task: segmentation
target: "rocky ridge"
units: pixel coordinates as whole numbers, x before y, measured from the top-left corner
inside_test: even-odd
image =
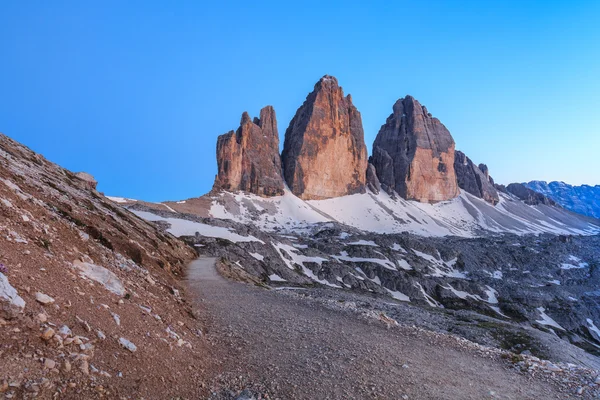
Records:
[[[261,110],[261,117],[251,121],[250,116],[244,112],[239,129],[218,137],[217,144],[217,157],[218,171],[212,191],[241,191],[265,197],[282,196],[285,191],[285,182],[293,194],[304,200],[323,200],[365,192],[366,188],[376,195],[382,189],[392,196],[429,203],[451,200],[459,195],[461,189],[494,205],[499,202],[498,194],[485,163],[477,166],[461,152],[455,152],[455,143],[448,129],[411,95],[401,98],[393,105],[393,112],[382,126],[373,144],[373,154],[368,160],[361,115],[353,104],[351,96],[345,96],[335,77],[327,75],[320,79],[297,112],[286,130],[282,153],[279,157],[277,126],[274,109],[269,106]]]
[[[593,186],[587,185],[575,186],[567,184],[563,182],[552,182],[548,183],[543,181],[533,181],[523,184],[527,187],[551,199],[561,206],[571,211],[591,217],[600,218],[600,185]]]
[[[523,184],[519,183],[512,183],[506,186],[500,185],[496,185],[496,188],[500,191],[511,194],[515,196],[521,200],[526,204],[531,205],[538,205],[542,204],[545,205],[556,206],[556,202],[542,194],[534,191]]]

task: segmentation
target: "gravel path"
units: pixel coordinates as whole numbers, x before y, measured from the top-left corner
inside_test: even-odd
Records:
[[[422,336],[410,328],[386,328],[384,324],[374,320],[371,324],[350,314],[327,309],[315,303],[282,295],[277,292],[226,280],[217,273],[214,266],[215,259],[205,258],[192,262],[188,274],[189,286],[195,299],[210,315],[207,338],[222,355],[222,369],[226,372],[213,379],[213,398],[228,398],[243,389],[250,389],[256,396],[285,399],[553,399],[566,399],[570,396],[557,392],[553,385],[537,380],[531,380],[507,368],[504,361],[485,357],[460,347],[450,340]]]

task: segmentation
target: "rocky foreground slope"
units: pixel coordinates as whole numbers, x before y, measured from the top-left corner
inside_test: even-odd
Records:
[[[195,255],[189,246],[108,200],[95,190],[95,182],[89,174],[75,174],[54,164],[4,135],[0,135],[0,335],[0,396],[7,398],[129,398],[155,398],[158,389],[166,398],[170,395],[200,396],[203,389],[192,381],[201,379],[202,369],[208,366],[206,344],[200,336],[202,328],[192,314],[190,306],[184,301],[179,278],[183,276],[183,269]],[[181,377],[182,364],[198,367]],[[172,384],[176,380],[181,384],[176,388]]]

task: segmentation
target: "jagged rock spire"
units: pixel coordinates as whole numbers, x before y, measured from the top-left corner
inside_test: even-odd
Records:
[[[392,113],[381,128],[375,140],[373,147],[373,154],[371,160],[376,169],[378,177],[383,188],[390,193],[396,192],[405,199],[427,202],[435,202],[452,199],[460,194],[454,169],[454,153],[455,143],[450,133],[446,128],[437,118],[433,118],[426,108],[411,96],[399,99],[394,105]]]
[[[285,179],[292,192],[303,199],[324,199],[365,192],[367,161],[367,150],[365,146],[361,115],[352,102],[351,95],[345,96],[335,77],[326,75],[316,83],[313,91],[307,97],[303,105],[299,108],[286,131],[282,159]]]
[[[251,119],[247,111],[242,114],[240,125],[236,132],[232,131],[218,137],[217,144],[217,155],[218,171],[213,188],[231,191],[241,190],[263,196],[275,196],[284,194],[284,185],[281,170],[281,161],[279,153],[279,139],[275,112],[272,106],[266,106],[260,112],[260,118]]]

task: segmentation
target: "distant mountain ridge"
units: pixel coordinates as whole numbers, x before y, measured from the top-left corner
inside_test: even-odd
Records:
[[[563,182],[559,182],[555,181],[548,183],[544,181],[532,181],[523,184],[533,190],[550,198],[566,209],[577,213],[596,218],[600,218],[600,185],[591,186],[587,185],[574,186]]]

